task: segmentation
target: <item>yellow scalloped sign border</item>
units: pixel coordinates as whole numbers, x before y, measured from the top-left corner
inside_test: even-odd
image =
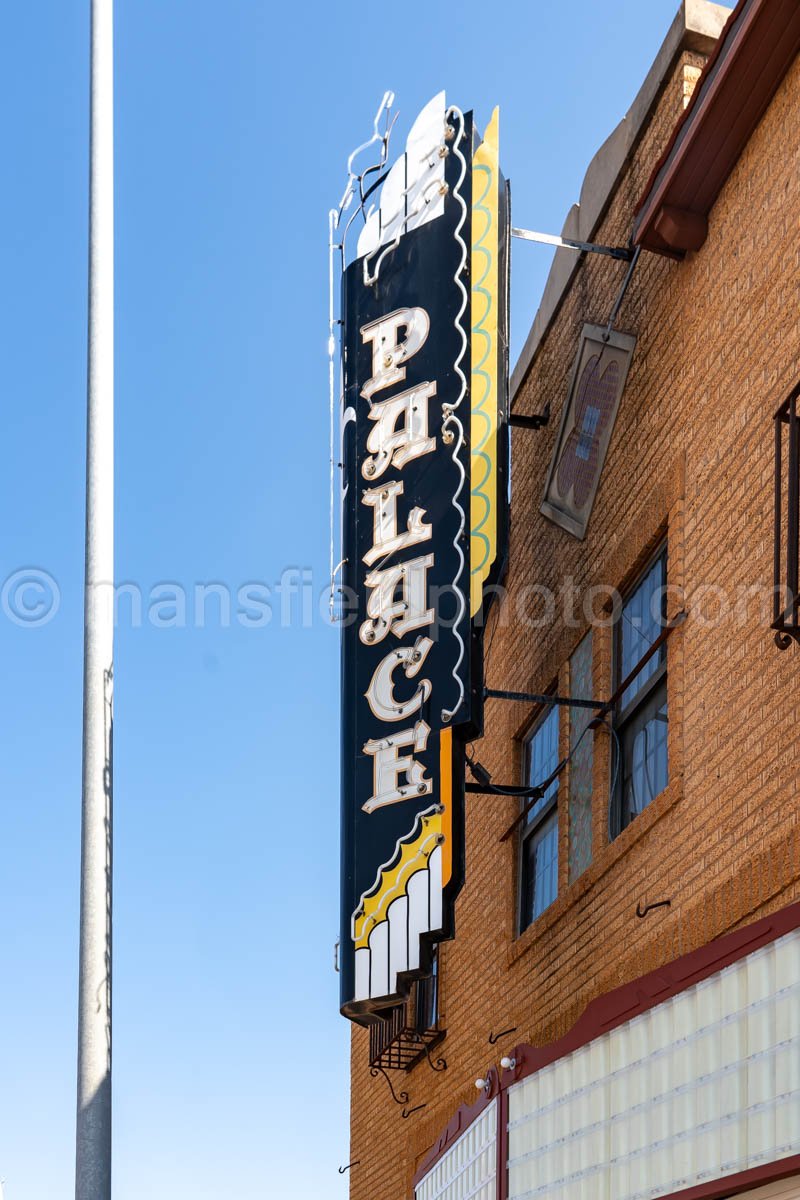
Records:
[[[353,921],[353,936],[356,949],[368,948],[369,938],[376,925],[387,919],[389,906],[395,900],[407,894],[410,879],[420,871],[426,870],[431,853],[443,841],[442,814],[438,807],[420,815],[408,837],[400,842],[392,862],[381,869],[376,885],[363,897]]]

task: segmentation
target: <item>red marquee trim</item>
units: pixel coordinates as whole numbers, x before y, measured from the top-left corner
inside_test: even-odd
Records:
[[[592,1001],[570,1031],[560,1039],[540,1048],[522,1044],[515,1048],[516,1068],[501,1075],[501,1086],[505,1088],[537,1071],[715,974],[765,945],[800,927],[800,903],[796,903],[778,913],[718,939]]]
[[[429,1151],[427,1152],[413,1178],[413,1184],[415,1188],[421,1180],[447,1152],[458,1138],[474,1123],[500,1094],[500,1079],[498,1071],[493,1067],[487,1073],[486,1078],[488,1086],[481,1093],[476,1101],[471,1105],[462,1104],[458,1109]],[[498,1130],[501,1107],[498,1105]]]
[[[498,1074],[494,1067],[488,1074],[489,1088],[473,1105],[460,1107],[422,1160],[413,1180],[415,1187],[498,1094],[501,1098],[509,1087],[627,1022],[800,927],[800,906],[799,902],[752,924],[724,936],[592,1001],[569,1032],[558,1040],[541,1047],[519,1044],[511,1054],[517,1060],[514,1069]],[[669,1200],[712,1200],[800,1172],[799,1154],[720,1180],[705,1183],[661,1199]],[[498,1200],[505,1200],[507,1144],[502,1122],[498,1123]],[[498,1116],[502,1119],[505,1103],[498,1107]]]
[[[664,1196],[658,1200],[719,1200],[800,1174],[800,1154],[798,1154],[732,1175]]]

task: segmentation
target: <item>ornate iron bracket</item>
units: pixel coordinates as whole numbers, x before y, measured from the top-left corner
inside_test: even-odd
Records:
[[[428,1106],[425,1102],[410,1109],[404,1107],[401,1116],[403,1120],[408,1119],[416,1112]]]
[[[396,1105],[400,1106],[404,1106],[408,1104],[410,1099],[408,1092],[404,1090],[397,1094],[394,1089],[393,1085],[390,1078],[385,1069],[379,1066],[373,1066],[370,1070],[370,1077],[375,1078],[381,1075],[385,1079],[390,1091],[392,1098]]]
[[[496,1045],[499,1040],[512,1034],[517,1032],[518,1027],[513,1027],[502,1031],[497,1034],[490,1032],[488,1040],[490,1045]]]
[[[641,902],[637,902],[636,912],[636,916],[641,919],[648,915],[652,911],[659,908],[672,906],[670,898],[662,901],[652,903],[642,906]]]
[[[437,1058],[435,1064],[431,1056],[429,1046],[424,1040],[420,1038],[423,1048],[426,1060],[431,1070],[438,1073],[446,1070],[448,1065],[444,1057]]]

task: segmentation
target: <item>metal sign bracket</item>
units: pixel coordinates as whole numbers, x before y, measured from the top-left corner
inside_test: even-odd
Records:
[[[541,414],[529,415],[514,413],[509,413],[508,422],[511,427],[535,430],[543,428],[549,424],[550,416],[550,405],[549,401]]]
[[[511,236],[522,240],[540,243],[571,250],[580,253],[598,253],[622,261],[631,262],[635,251],[627,247],[611,247],[594,243],[576,240],[525,229],[512,227]]]

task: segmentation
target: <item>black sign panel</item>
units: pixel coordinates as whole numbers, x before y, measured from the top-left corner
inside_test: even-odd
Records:
[[[365,282],[371,265],[358,258],[345,272],[343,287],[344,341],[345,565],[343,576],[347,601],[343,654],[343,821],[342,1002],[347,1015],[360,1015],[395,1001],[409,978],[426,968],[424,947],[446,932],[451,896],[461,883],[460,806],[453,794],[453,729],[470,720],[469,509],[470,362],[469,357],[470,301],[468,270],[470,235],[469,160],[450,149],[444,170],[446,189],[442,215],[405,232],[381,263],[377,281]],[[468,121],[454,134],[462,151],[471,144]]]
[[[494,111],[482,141],[473,137],[472,117],[445,105],[443,93],[426,105],[409,133],[404,155],[381,177],[380,204],[367,213],[365,181],[375,167],[351,178],[336,218],[341,222],[357,181],[365,219],[355,261],[344,271],[342,287],[342,358],[343,552],[341,1005],[346,1016],[365,1022],[403,998],[411,981],[429,970],[432,946],[454,931],[454,902],[463,880],[464,743],[481,731],[483,629],[491,595],[504,567],[507,526],[508,193],[499,168],[499,113]]]

